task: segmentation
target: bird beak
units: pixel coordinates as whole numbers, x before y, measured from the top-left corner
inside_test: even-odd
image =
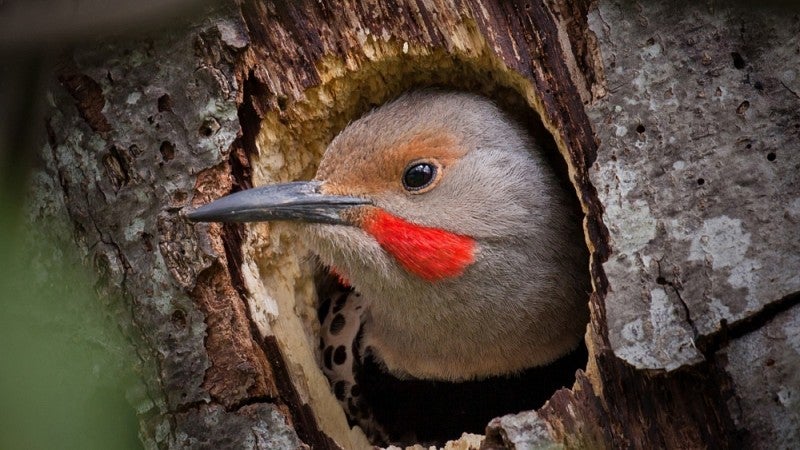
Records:
[[[281,220],[294,220],[330,224],[350,224],[342,217],[341,213],[353,207],[373,204],[369,200],[357,197],[321,194],[319,190],[322,183],[318,181],[296,182],[264,186],[234,193],[191,211],[186,215],[190,220],[200,222],[251,222]]]

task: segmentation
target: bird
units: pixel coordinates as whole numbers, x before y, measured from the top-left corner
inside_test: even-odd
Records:
[[[469,92],[422,89],[410,91],[376,108],[346,126],[328,145],[313,180],[268,185],[237,192],[187,213],[192,221],[244,222],[285,220],[297,222],[297,231],[337,282],[321,309],[322,366],[337,397],[354,422],[389,440],[378,424],[370,423],[368,407],[360,400],[359,371],[371,360],[372,369],[400,380],[428,380],[444,383],[468,383],[496,377],[512,377],[529,369],[549,365],[581,346],[588,321],[588,254],[574,195],[558,176],[541,147],[525,128],[488,98]]]

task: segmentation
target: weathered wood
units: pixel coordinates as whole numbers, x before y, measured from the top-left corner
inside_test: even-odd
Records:
[[[668,446],[700,446],[708,442],[726,446],[791,447],[800,443],[798,416],[790,411],[796,403],[767,401],[768,393],[800,392],[800,381],[782,374],[800,366],[800,354],[785,347],[793,334],[790,324],[782,331],[770,323],[777,317],[796,315],[800,301],[800,241],[796,237],[798,226],[800,148],[800,100],[798,89],[800,11],[796,6],[781,5],[755,10],[742,4],[626,2],[599,2],[589,19],[603,57],[608,95],[588,108],[601,144],[591,176],[605,209],[604,221],[610,230],[611,258],[603,267],[611,285],[605,300],[608,343],[616,356],[637,368],[677,373],[652,373],[647,383],[637,388],[633,369],[613,370],[601,363],[600,371],[607,383],[624,383],[617,391],[603,394],[606,403],[624,405],[623,411],[647,405],[640,396],[649,391],[669,393],[634,415],[645,417],[659,430],[632,439],[636,446],[662,441]],[[750,348],[747,343],[759,342],[776,333],[779,358],[767,365],[769,350]],[[762,362],[760,370],[752,371],[754,362]],[[621,423],[629,426],[636,421],[631,417]]]
[[[143,432],[147,446],[269,446],[245,432],[282,437],[286,447],[351,448],[367,445],[360,434],[349,429],[314,360],[313,290],[303,248],[290,227],[280,225],[230,226],[188,224],[180,212],[232,191],[269,182],[311,177],[326,143],[350,120],[412,87],[437,86],[481,92],[518,113],[564,166],[583,209],[594,289],[587,339],[591,359],[571,390],[560,390],[542,410],[492,422],[484,447],[555,443],[578,447],[729,447],[744,442],[797,443],[797,367],[798,239],[792,239],[798,220],[797,154],[798,139],[797,16],[764,12],[753,16],[731,7],[666,6],[661,3],[471,0],[374,4],[353,0],[344,2],[244,2],[213,11],[202,24],[179,28],[148,39],[78,48],[60,65],[50,118],[50,159],[88,260],[95,261],[105,293],[125,299],[119,316],[129,333],[142,337],[140,354],[155,367],[148,379],[153,406],[142,406]],[[765,367],[769,382],[761,387],[749,359]],[[776,341],[775,349],[758,348],[766,338]],[[748,272],[731,285],[731,277],[745,268]]]
[[[148,447],[186,445],[201,433],[221,442],[244,439],[242,428],[270,434],[282,423],[289,436],[295,434],[284,421],[277,421],[270,408],[239,408],[258,399],[266,401],[279,395],[267,355],[252,333],[246,307],[233,284],[234,268],[228,263],[219,225],[204,226],[197,230],[176,214],[190,202],[201,203],[230,191],[230,148],[239,133],[237,98],[241,96],[230,57],[246,44],[233,30],[241,27],[234,17],[218,14],[212,23],[170,31],[159,37],[139,41],[104,43],[75,50],[57,69],[60,86],[51,90],[55,106],[48,119],[51,152],[45,154],[55,168],[71,218],[88,255],[101,275],[99,283],[108,297],[124,299],[120,320],[131,336],[141,337],[139,355],[154,372],[144,372],[151,393],[136,407],[144,419],[142,434]],[[202,427],[188,416],[209,421]]]
[[[800,240],[789,229],[798,229],[800,194],[798,171],[800,136],[800,80],[796,71],[800,61],[797,38],[800,31],[797,14],[779,14],[779,10],[755,11],[733,6],[653,5],[637,10],[625,3],[602,2],[591,16],[607,69],[608,95],[589,109],[602,145],[593,179],[606,209],[605,220],[610,229],[614,255],[604,267],[608,276],[618,280],[606,301],[609,317],[609,337],[616,354],[637,367],[669,370],[703,360],[704,344],[724,327],[730,327],[800,289]]]

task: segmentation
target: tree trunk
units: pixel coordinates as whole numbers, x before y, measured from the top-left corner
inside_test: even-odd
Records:
[[[534,133],[549,134],[581,202],[594,290],[590,299],[592,317],[585,337],[591,359],[571,389],[559,390],[541,410],[497,419],[489,425],[485,438],[465,437],[462,446],[523,448],[553,444],[593,448],[791,447],[800,445],[800,240],[796,237],[800,218],[800,17],[795,9],[749,10],[725,3],[672,5],[668,2],[444,0],[370,5],[356,1],[247,2],[216,8],[203,19],[144,38],[79,46],[58,67],[47,123],[49,146],[42,156],[61,189],[37,194],[63,197],[87,260],[92,261],[105,296],[121,299],[115,314],[153,370],[146,375],[152,405],[140,408],[141,432],[147,447],[270,448],[355,448],[369,445],[359,430],[351,430],[314,361],[313,287],[302,244],[283,225],[226,226],[188,223],[182,213],[232,191],[266,183],[311,177],[329,140],[352,119],[412,87],[434,85],[483,93],[512,108],[532,109]]]

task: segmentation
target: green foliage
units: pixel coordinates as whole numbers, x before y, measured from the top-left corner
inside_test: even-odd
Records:
[[[123,336],[110,314],[110,309],[100,300],[92,287],[90,273],[78,258],[78,249],[66,225],[40,220],[48,214],[32,213],[29,221],[14,220],[19,215],[0,204],[0,338],[0,449],[113,449],[140,448],[137,418],[125,395],[137,382],[132,370],[134,361],[130,343]]]

